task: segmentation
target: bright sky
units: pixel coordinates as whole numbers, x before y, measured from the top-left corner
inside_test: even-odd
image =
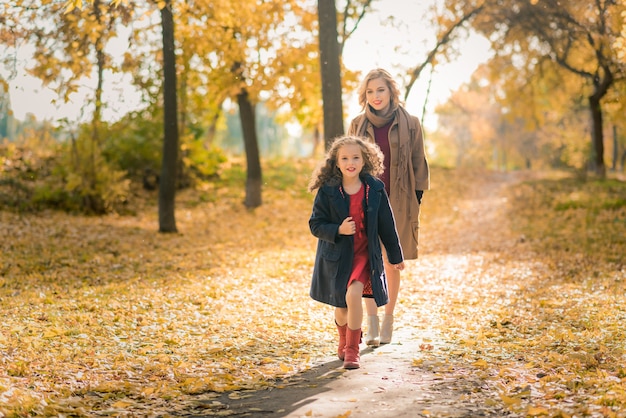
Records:
[[[352,70],[361,70],[364,76],[371,68],[383,67],[393,75],[397,75],[396,81],[400,87],[401,95],[405,93],[405,75],[407,69],[416,67],[424,61],[429,51],[434,47],[436,34],[425,15],[428,5],[442,2],[438,0],[405,1],[392,0],[374,2],[375,12],[367,15],[346,44],[343,56],[344,64]],[[488,40],[475,34],[464,39],[465,32],[457,42],[460,53],[451,63],[439,63],[433,75],[424,120],[425,127],[434,129],[436,125],[435,106],[446,101],[450,94],[470,79],[471,75],[481,63],[486,62],[491,55]],[[431,71],[427,66],[412,88],[406,103],[407,110],[413,115],[421,117]],[[350,120],[361,111],[356,95],[347,98],[348,114],[346,120]]]
[[[374,3],[376,10],[367,15],[345,46],[343,59],[347,67],[365,73],[374,67],[381,67],[398,76],[396,80],[404,94],[403,78],[399,75],[423,61],[435,42],[435,33],[429,26],[428,20],[423,17],[428,4],[440,0],[412,0],[413,6],[406,1],[394,0],[380,0]],[[55,102],[56,96],[51,90],[42,87],[39,81],[27,75],[23,68],[29,52],[24,48],[18,60],[18,76],[10,82],[11,102],[15,117],[23,121],[27,113],[32,113],[40,120],[56,120],[66,117],[72,121],[80,118],[85,95],[74,94],[70,103]],[[434,109],[437,104],[444,102],[450,94],[466,81],[481,62],[486,61],[489,56],[488,41],[475,35],[458,41],[462,52],[453,62],[440,64],[434,73],[424,121],[427,128],[435,129],[436,123]],[[123,82],[117,81],[109,84],[104,102],[108,104],[103,117],[110,120],[119,118],[129,109],[137,104],[137,97],[128,94]],[[413,87],[406,104],[410,113],[421,116],[430,71],[428,67]],[[360,111],[356,97],[352,95],[343,99],[347,108],[346,123]],[[85,92],[90,92],[95,80],[86,80]],[[88,114],[92,111],[91,106],[84,110]],[[395,16],[392,21],[389,16]]]
[[[9,81],[11,104],[15,117],[23,121],[28,113],[34,114],[38,120],[50,120],[55,121],[66,117],[71,121],[89,119],[93,110],[93,105],[89,104],[83,109],[86,95],[92,95],[95,87],[95,79],[88,79],[84,81],[84,87],[77,93],[70,95],[70,102],[65,103],[49,88],[44,87],[38,79],[28,75],[25,70],[28,60],[33,52],[30,48],[22,46],[17,59],[17,77]],[[137,94],[128,94],[130,82],[130,75],[111,74],[107,73],[106,78],[103,102],[105,103],[104,118],[108,120],[115,120],[121,117],[130,109],[137,107],[139,103],[139,98]],[[124,46],[121,41],[118,50],[123,51]],[[7,76],[4,72],[0,72],[3,77]]]

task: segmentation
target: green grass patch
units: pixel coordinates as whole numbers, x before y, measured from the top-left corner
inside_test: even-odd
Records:
[[[605,263],[621,268],[626,250],[626,182],[613,179],[609,180],[583,180],[575,178],[533,180],[522,183],[511,195],[511,215],[516,230],[530,241],[538,252],[551,255],[555,259],[565,263],[570,262],[573,268],[569,270],[571,275],[585,274],[593,269],[598,275]]]
[[[307,187],[316,162],[310,159],[287,160],[283,159],[270,159],[261,161],[262,181],[262,193],[263,199],[268,194],[287,192],[294,197],[305,198],[309,195]],[[218,177],[200,184],[191,193],[187,193],[186,203],[193,205],[214,202],[224,197],[243,200],[245,193],[245,187],[247,179],[247,169],[245,159],[237,160],[232,158],[222,169]]]

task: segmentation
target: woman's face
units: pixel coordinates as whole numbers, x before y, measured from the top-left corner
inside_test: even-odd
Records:
[[[384,111],[389,107],[391,98],[391,92],[383,78],[376,78],[371,80],[367,83],[366,90],[366,98],[367,102],[374,110],[379,111]]]

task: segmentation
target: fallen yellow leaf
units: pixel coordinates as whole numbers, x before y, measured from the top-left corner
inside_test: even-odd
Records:
[[[471,364],[474,366],[477,367],[486,368],[488,365],[487,361],[483,359],[481,359]]]
[[[515,406],[520,404],[521,403],[521,399],[513,397],[510,397],[506,395],[502,394],[500,394],[500,397],[505,404],[505,405],[510,406]]]
[[[113,404],[112,405],[113,408],[118,408],[123,409],[133,405],[133,402],[121,400],[119,401],[118,401]]]
[[[540,407],[530,407],[529,409],[528,407],[527,415],[534,416],[547,415],[550,413],[549,412],[546,408]]]

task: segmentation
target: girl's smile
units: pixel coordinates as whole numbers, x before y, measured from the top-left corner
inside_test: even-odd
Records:
[[[364,162],[361,148],[356,144],[347,144],[340,148],[337,153],[337,165],[341,172],[344,180],[358,180],[360,173],[364,166]]]

